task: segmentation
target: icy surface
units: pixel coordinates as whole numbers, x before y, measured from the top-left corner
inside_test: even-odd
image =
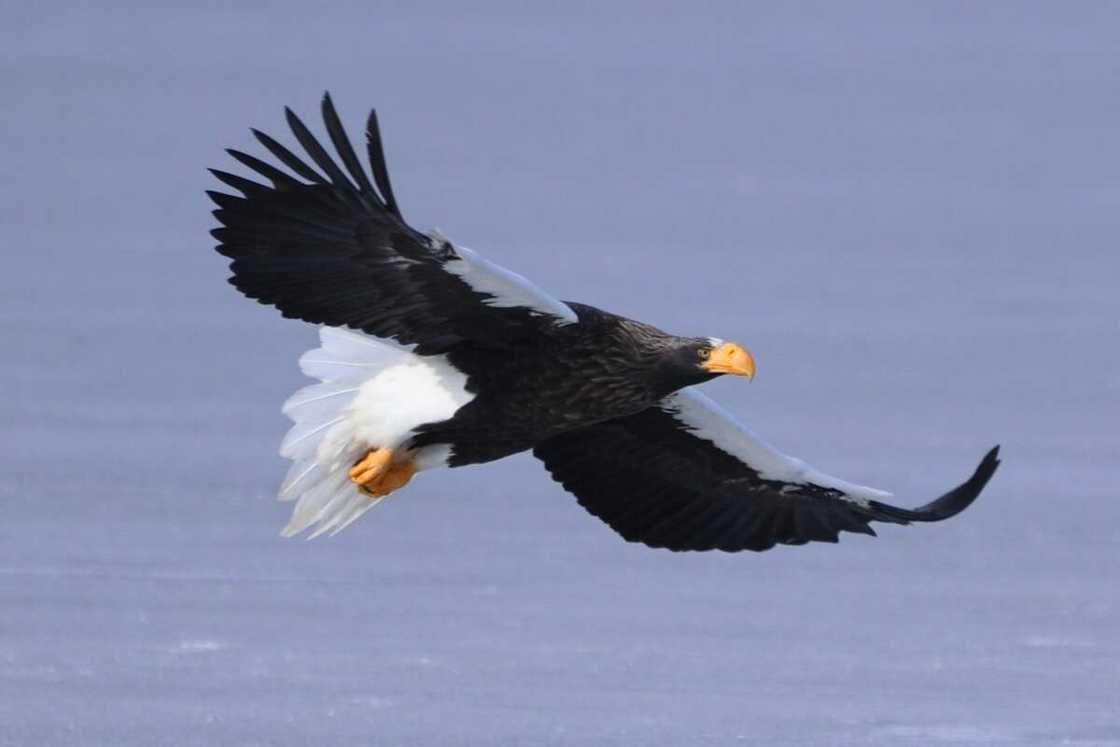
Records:
[[[1120,12],[1114,4],[763,4],[691,6],[560,4],[548,11],[407,3],[188,3],[175,10],[125,4],[6,4],[0,14],[3,174],[0,184],[0,445],[0,745],[266,745],[1120,744],[1120,110],[1116,97]],[[705,389],[777,447],[843,478],[884,487],[912,506],[965,477],[992,443],[1003,442],[1005,464],[980,502],[955,521],[756,555],[675,555],[628,545],[586,514],[528,458],[422,477],[338,538],[310,543],[279,538],[288,507],[272,500],[283,474],[281,402],[303,383],[295,359],[314,343],[314,330],[237,296],[212,245],[205,167],[234,168],[221,147],[253,150],[249,125],[282,135],[284,103],[312,118],[327,87],[353,130],[376,103],[404,215],[423,230],[434,225],[562,298],[596,303],[682,333],[742,340],[760,360],[756,382],[717,381]]]

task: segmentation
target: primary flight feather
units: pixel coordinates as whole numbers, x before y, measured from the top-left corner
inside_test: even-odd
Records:
[[[294,463],[281,487],[281,499],[297,501],[285,533],[339,531],[424,469],[484,463],[529,449],[581,504],[628,540],[675,550],[765,550],[775,545],[837,540],[840,531],[874,534],[869,522],[907,523],[939,521],[963,511],[979,494],[999,464],[997,447],[988,452],[970,479],[929,504],[910,510],[888,504],[890,494],[834,478],[771,448],[693,387],[721,375],[754,376],[755,362],[746,347],[715,338],[680,337],[585,304],[559,301],[530,282],[434,232],[422,233],[406,224],[392,191],[375,113],[370,113],[366,135],[370,174],[365,171],[327,94],[322,101],[322,118],[341,167],[297,116],[286,109],[288,124],[311,164],[263,132],[252,132],[281,166],[238,151],[227,152],[269,184],[213,169],[214,176],[239,193],[208,192],[216,204],[218,251],[231,259],[231,283],[249,297],[278,308],[284,315],[320,325],[321,346],[300,358],[302,370],[320,382],[296,392],[283,407],[294,422],[280,449]]]

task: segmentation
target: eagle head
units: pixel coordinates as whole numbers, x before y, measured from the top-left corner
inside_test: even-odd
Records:
[[[753,378],[756,369],[752,354],[743,345],[714,338],[678,338],[674,344],[661,352],[655,368],[655,381],[658,389],[666,394],[681,388],[705,382],[722,375],[729,374]]]

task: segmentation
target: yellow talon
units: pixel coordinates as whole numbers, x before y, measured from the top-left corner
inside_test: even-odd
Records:
[[[390,464],[393,456],[393,450],[386,448],[370,449],[362,459],[355,463],[349,472],[350,479],[359,484],[363,485],[377,480]]]
[[[371,497],[381,497],[402,487],[409,482],[417,470],[411,459],[393,463],[394,452],[391,448],[369,449],[364,457],[354,464],[349,472],[349,476],[362,492]]]
[[[396,463],[392,465],[382,478],[376,490],[376,495],[385,495],[402,487],[408,483],[416,472],[416,468],[412,460]]]

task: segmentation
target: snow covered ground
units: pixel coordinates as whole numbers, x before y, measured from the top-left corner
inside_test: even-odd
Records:
[[[3,170],[0,186],[0,444],[0,745],[265,745],[1120,744],[1120,109],[1116,100],[1120,14],[1114,4],[731,4],[695,7],[571,4],[549,10],[407,3],[265,4],[196,3],[172,11],[145,4],[4,6],[0,28]],[[315,342],[313,330],[237,296],[211,246],[206,166],[231,167],[221,147],[253,148],[249,125],[281,134],[284,103],[312,118],[327,87],[352,128],[377,104],[404,214],[520,271],[563,298],[591,302],[685,333],[741,339],[757,353],[760,377],[706,388],[779,447],[837,475],[894,490],[905,505],[917,504],[964,478],[992,443],[1004,444],[1004,465],[979,503],[955,521],[755,555],[676,555],[625,544],[581,509],[529,457],[423,477],[334,540],[281,540],[288,507],[271,500],[285,466],[274,451],[286,426],[278,405],[303,382],[294,360]]]

